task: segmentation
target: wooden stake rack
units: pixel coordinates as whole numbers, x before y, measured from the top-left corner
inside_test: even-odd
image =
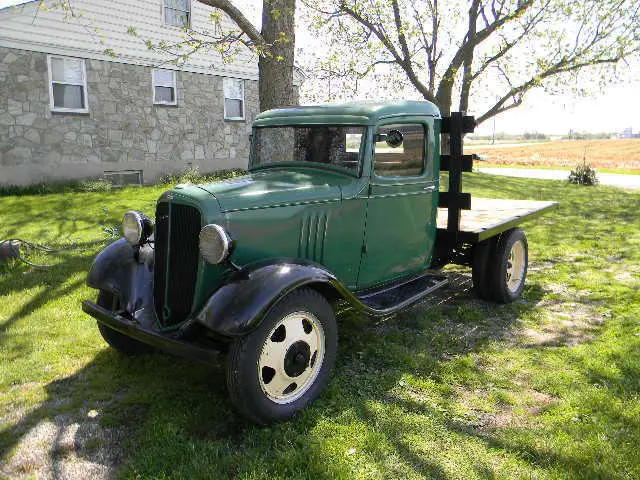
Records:
[[[475,131],[475,118],[471,116],[465,116],[460,112],[452,112],[450,117],[443,117],[441,121],[441,133],[449,135],[449,154],[441,155],[440,170],[449,172],[449,186],[448,191],[439,193],[439,207],[448,208],[448,218],[446,231],[439,232],[439,240],[443,240],[452,247],[458,244],[458,236],[460,229],[461,210],[471,210],[471,194],[462,192],[462,172],[472,172],[473,164],[473,155],[463,155],[463,135]]]

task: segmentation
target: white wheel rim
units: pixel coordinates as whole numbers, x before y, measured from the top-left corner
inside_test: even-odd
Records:
[[[290,403],[301,397],[314,384],[324,360],[325,344],[324,331],[318,319],[309,312],[294,312],[281,319],[271,331],[263,345],[258,362],[258,375],[261,387],[266,396],[275,403],[284,404]]]
[[[507,259],[506,280],[507,286],[510,292],[513,293],[517,292],[523,282],[525,269],[525,248],[522,241],[518,240],[513,245],[510,251],[508,261]]]

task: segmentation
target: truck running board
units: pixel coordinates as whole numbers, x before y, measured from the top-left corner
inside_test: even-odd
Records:
[[[378,316],[392,314],[420,300],[429,294],[447,284],[448,282],[447,278],[441,274],[427,273],[419,276],[385,285],[374,290],[369,289],[360,293],[357,298],[366,308],[367,313]]]

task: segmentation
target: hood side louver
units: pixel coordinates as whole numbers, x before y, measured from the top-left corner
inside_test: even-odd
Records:
[[[300,232],[298,248],[298,257],[320,263],[324,263],[325,242],[327,233],[328,215],[326,212],[317,212],[306,215],[302,218]]]

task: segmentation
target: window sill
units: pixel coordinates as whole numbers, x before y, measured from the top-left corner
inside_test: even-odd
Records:
[[[154,102],[153,105],[153,106],[158,107],[179,107],[179,104],[175,103],[158,103]]]
[[[52,114],[61,115],[59,114],[66,115],[90,116],[90,111],[87,109],[80,110],[68,109],[52,109],[50,110]]]
[[[224,120],[224,121],[235,122],[246,122],[246,118],[234,117],[229,118],[225,117]]]
[[[191,24],[191,23],[185,26],[181,26],[169,24],[163,22],[161,25],[163,26],[161,27],[179,30],[181,31],[190,30],[192,29]]]

